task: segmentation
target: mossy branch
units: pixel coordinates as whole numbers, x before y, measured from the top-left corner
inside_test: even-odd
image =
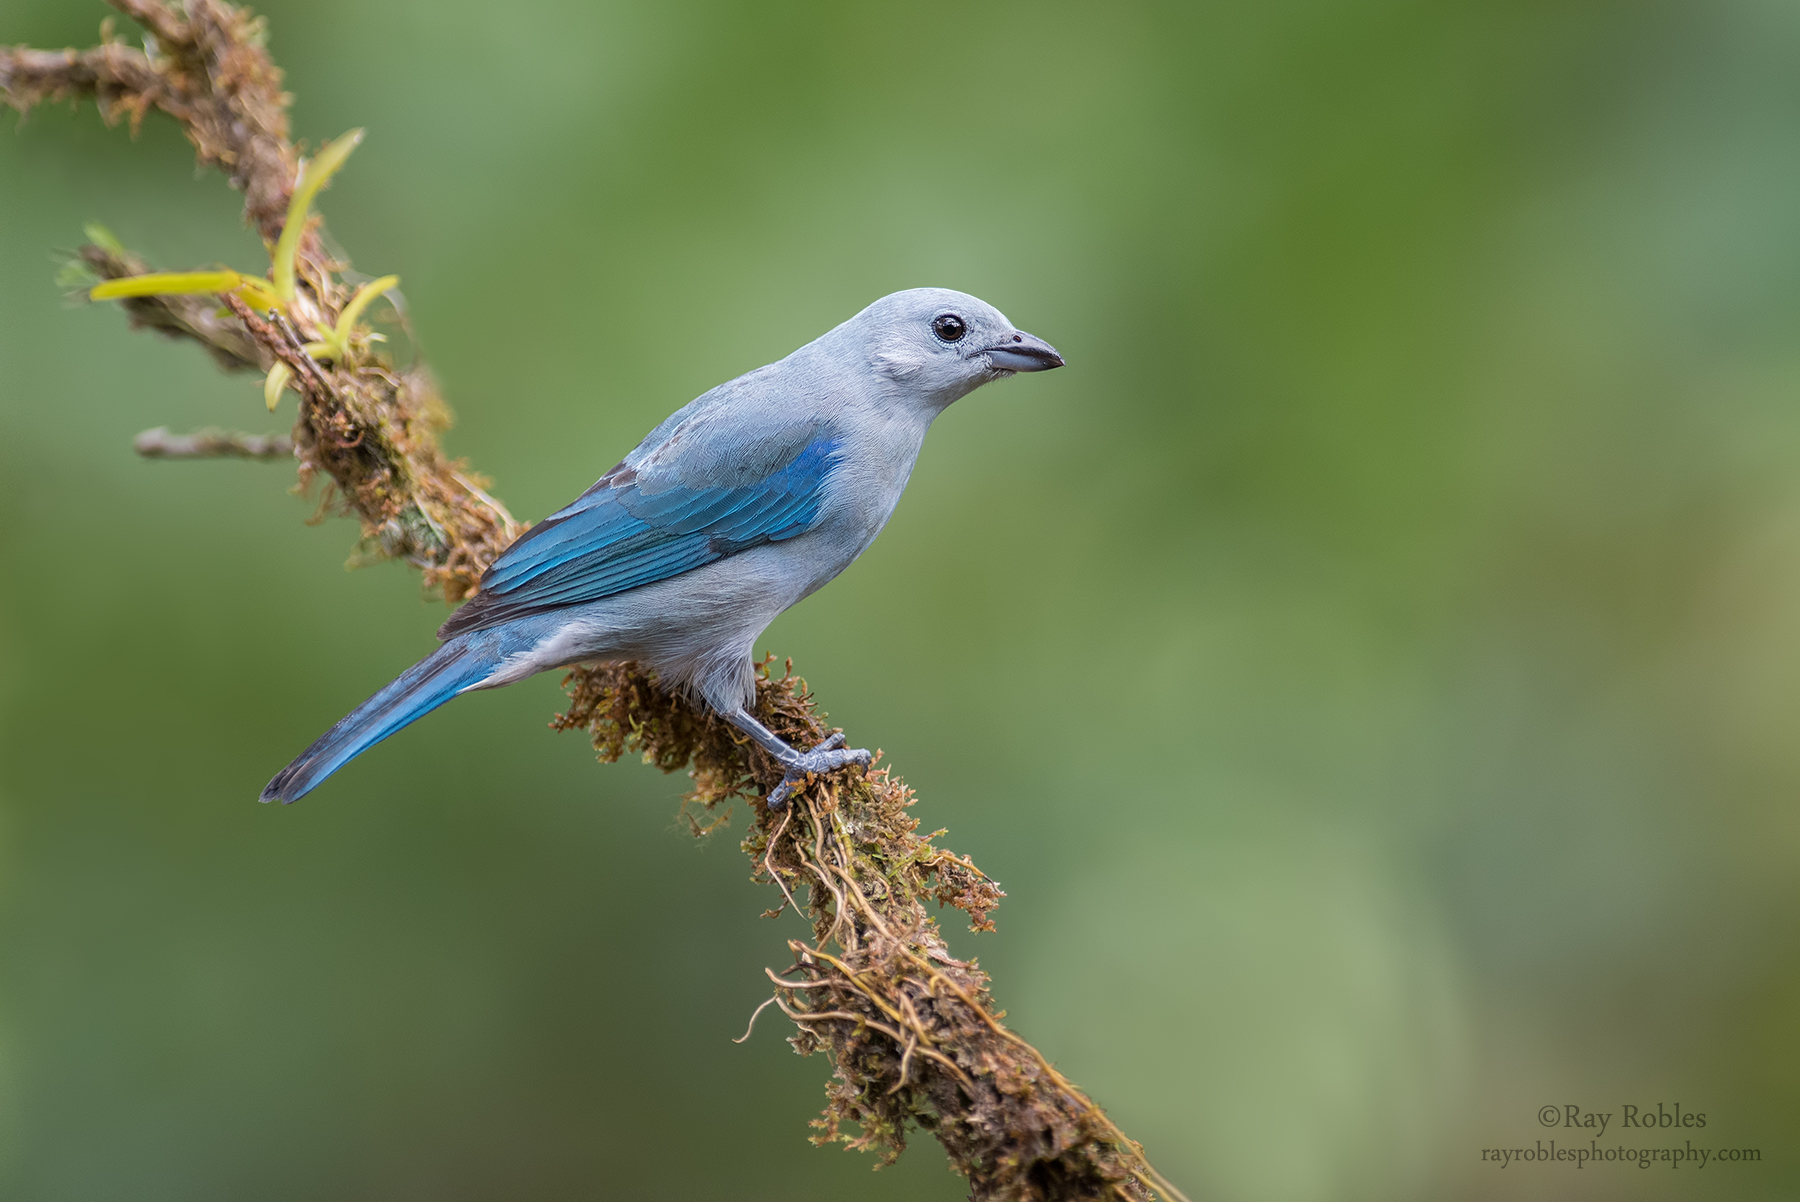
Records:
[[[809,780],[780,811],[765,804],[783,769],[718,718],[667,692],[633,663],[582,667],[569,674],[570,707],[552,725],[587,731],[605,762],[634,751],[666,771],[687,770],[695,783],[682,810],[698,835],[720,826],[737,800],[748,808],[752,828],[742,844],[757,878],[780,892],[771,916],[791,906],[811,920],[811,939],[790,941],[791,964],[769,975],[776,1005],[798,1028],[790,1041],[801,1054],[826,1051],[835,1070],[814,1142],[842,1141],[893,1161],[914,1125],[935,1133],[977,1200],[1182,1199],[1097,1106],[1000,1020],[985,972],[952,956],[928,907],[948,905],[966,912],[974,930],[988,930],[1002,891],[970,862],[918,834],[911,792],[887,771],[850,769]],[[407,559],[451,602],[471,594],[483,570],[523,529],[471,474],[444,456],[437,437],[450,419],[423,366],[396,367],[358,321],[391,277],[354,289],[324,247],[308,202],[356,142],[351,134],[330,145],[309,173],[289,138],[281,75],[266,52],[263,22],[223,0],[110,0],[148,33],[143,50],[122,44],[104,24],[101,44],[87,50],[0,49],[0,99],[23,113],[45,100],[93,98],[109,124],[159,109],[179,122],[203,163],[219,167],[245,196],[245,217],[273,249],[271,277],[220,271],[108,288],[121,300],[133,324],[201,345],[225,369],[264,372],[271,406],[288,387],[301,395],[291,441],[205,431],[180,438],[160,429],[139,437],[140,451],[160,457],[297,457],[301,482],[323,481],[329,499],[362,523],[365,555]],[[801,678],[759,667],[757,716],[792,745],[814,746],[830,731]],[[72,283],[146,277],[149,265],[92,227]]]

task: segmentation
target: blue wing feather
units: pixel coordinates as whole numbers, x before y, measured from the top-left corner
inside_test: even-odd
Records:
[[[481,591],[440,628],[443,639],[548,610],[588,603],[683,573],[761,544],[794,537],[808,529],[818,517],[822,487],[836,461],[837,439],[820,433],[799,446],[787,461],[758,481],[722,486],[687,483],[668,470],[645,476],[620,465],[574,503],[548,517],[511,546],[484,574]]]

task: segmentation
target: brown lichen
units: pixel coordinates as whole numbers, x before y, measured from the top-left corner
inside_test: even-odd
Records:
[[[835,1067],[814,1143],[842,1142],[895,1160],[914,1125],[934,1132],[979,1199],[1144,1198],[1157,1179],[1138,1148],[1032,1047],[1001,1024],[984,971],[951,955],[927,902],[962,909],[975,930],[993,930],[990,914],[1004,894],[968,860],[936,847],[909,812],[914,794],[887,770],[847,771],[808,781],[782,809],[771,811],[762,799],[783,777],[780,767],[726,723],[663,689],[633,664],[581,667],[567,677],[571,706],[552,726],[589,731],[602,761],[633,752],[666,771],[688,770],[694,782],[685,804],[702,814],[739,800],[751,809],[751,829],[742,842],[756,879],[778,885],[786,904],[801,910],[812,923],[812,940],[789,942],[792,964],[770,975],[777,1006],[800,1028],[790,1041],[801,1054],[824,1050]],[[833,733],[791,665],[775,678],[765,662],[758,669],[756,716],[787,741],[809,747]]]

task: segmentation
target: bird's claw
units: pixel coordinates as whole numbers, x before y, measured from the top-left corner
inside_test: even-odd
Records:
[[[872,764],[872,753],[864,749],[840,749],[846,738],[841,731],[830,736],[811,751],[799,753],[795,761],[787,765],[783,780],[768,796],[767,803],[770,809],[778,809],[784,806],[789,796],[811,775],[821,775],[853,764],[866,769]]]

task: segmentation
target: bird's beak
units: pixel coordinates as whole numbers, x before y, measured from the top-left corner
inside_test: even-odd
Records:
[[[1032,372],[1052,369],[1064,366],[1064,360],[1050,344],[1030,334],[1015,331],[1011,338],[984,350],[995,369],[1016,372]]]

